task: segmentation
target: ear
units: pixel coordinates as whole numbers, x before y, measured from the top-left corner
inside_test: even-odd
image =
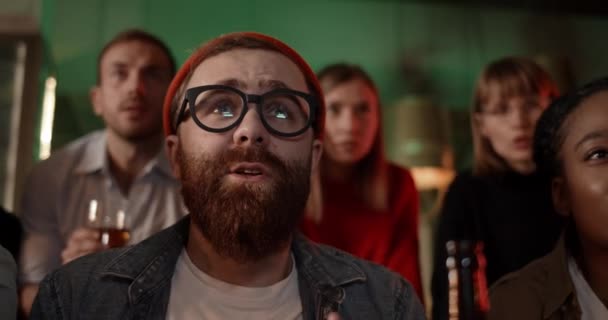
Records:
[[[181,181],[181,168],[178,160],[179,138],[177,135],[168,135],[165,139],[167,153],[171,168],[175,177]]]
[[[102,99],[101,90],[99,86],[93,86],[89,91],[89,95],[91,103],[92,104],[94,113],[98,116],[101,116],[103,112],[103,103]]]
[[[314,139],[312,144],[311,163],[311,174],[317,171],[318,169],[322,153],[323,152],[322,141],[318,139]]]
[[[566,182],[563,177],[557,177],[552,180],[551,185],[552,199],[555,210],[561,215],[565,217],[569,216],[571,211],[571,206]]]

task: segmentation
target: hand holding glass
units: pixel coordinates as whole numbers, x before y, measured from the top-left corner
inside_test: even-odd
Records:
[[[124,210],[119,210],[112,214],[108,212],[99,212],[97,200],[91,200],[89,205],[88,220],[89,226],[99,232],[99,240],[102,245],[107,248],[113,248],[125,246],[130,238],[130,232],[125,223],[126,216]]]

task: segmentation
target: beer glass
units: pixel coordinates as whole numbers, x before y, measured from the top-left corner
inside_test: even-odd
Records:
[[[126,218],[125,212],[122,208],[114,212],[109,212],[109,210],[99,210],[99,205],[97,200],[94,199],[89,202],[88,222],[89,226],[99,232],[99,237],[98,239],[103,246],[107,248],[113,248],[125,246],[130,238],[130,231],[125,222]]]

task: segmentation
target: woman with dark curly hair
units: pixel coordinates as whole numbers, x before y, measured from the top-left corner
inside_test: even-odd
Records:
[[[540,171],[550,179],[553,202],[556,209],[567,221],[563,234],[553,251],[517,272],[504,277],[491,290],[491,319],[608,319],[608,77],[590,83],[581,89],[554,102],[542,116],[537,127],[534,143],[534,157]]]

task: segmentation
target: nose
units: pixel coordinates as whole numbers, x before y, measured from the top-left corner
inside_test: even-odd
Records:
[[[140,74],[134,71],[130,77],[128,84],[128,90],[130,94],[133,94],[140,97],[145,95],[146,89],[146,85],[144,77]]]
[[[354,113],[350,108],[343,110],[339,115],[337,120],[336,123],[339,129],[344,132],[351,133],[355,132],[358,128],[358,122]]]
[[[259,115],[254,107],[250,106],[242,121],[234,132],[233,137],[234,144],[242,147],[261,146],[266,146],[268,143],[270,138],[270,134],[263,124]]]
[[[511,117],[512,118],[512,122],[516,127],[521,128],[526,128],[530,126],[531,124],[529,111],[527,110],[523,107],[519,107],[514,109],[514,111]]]

